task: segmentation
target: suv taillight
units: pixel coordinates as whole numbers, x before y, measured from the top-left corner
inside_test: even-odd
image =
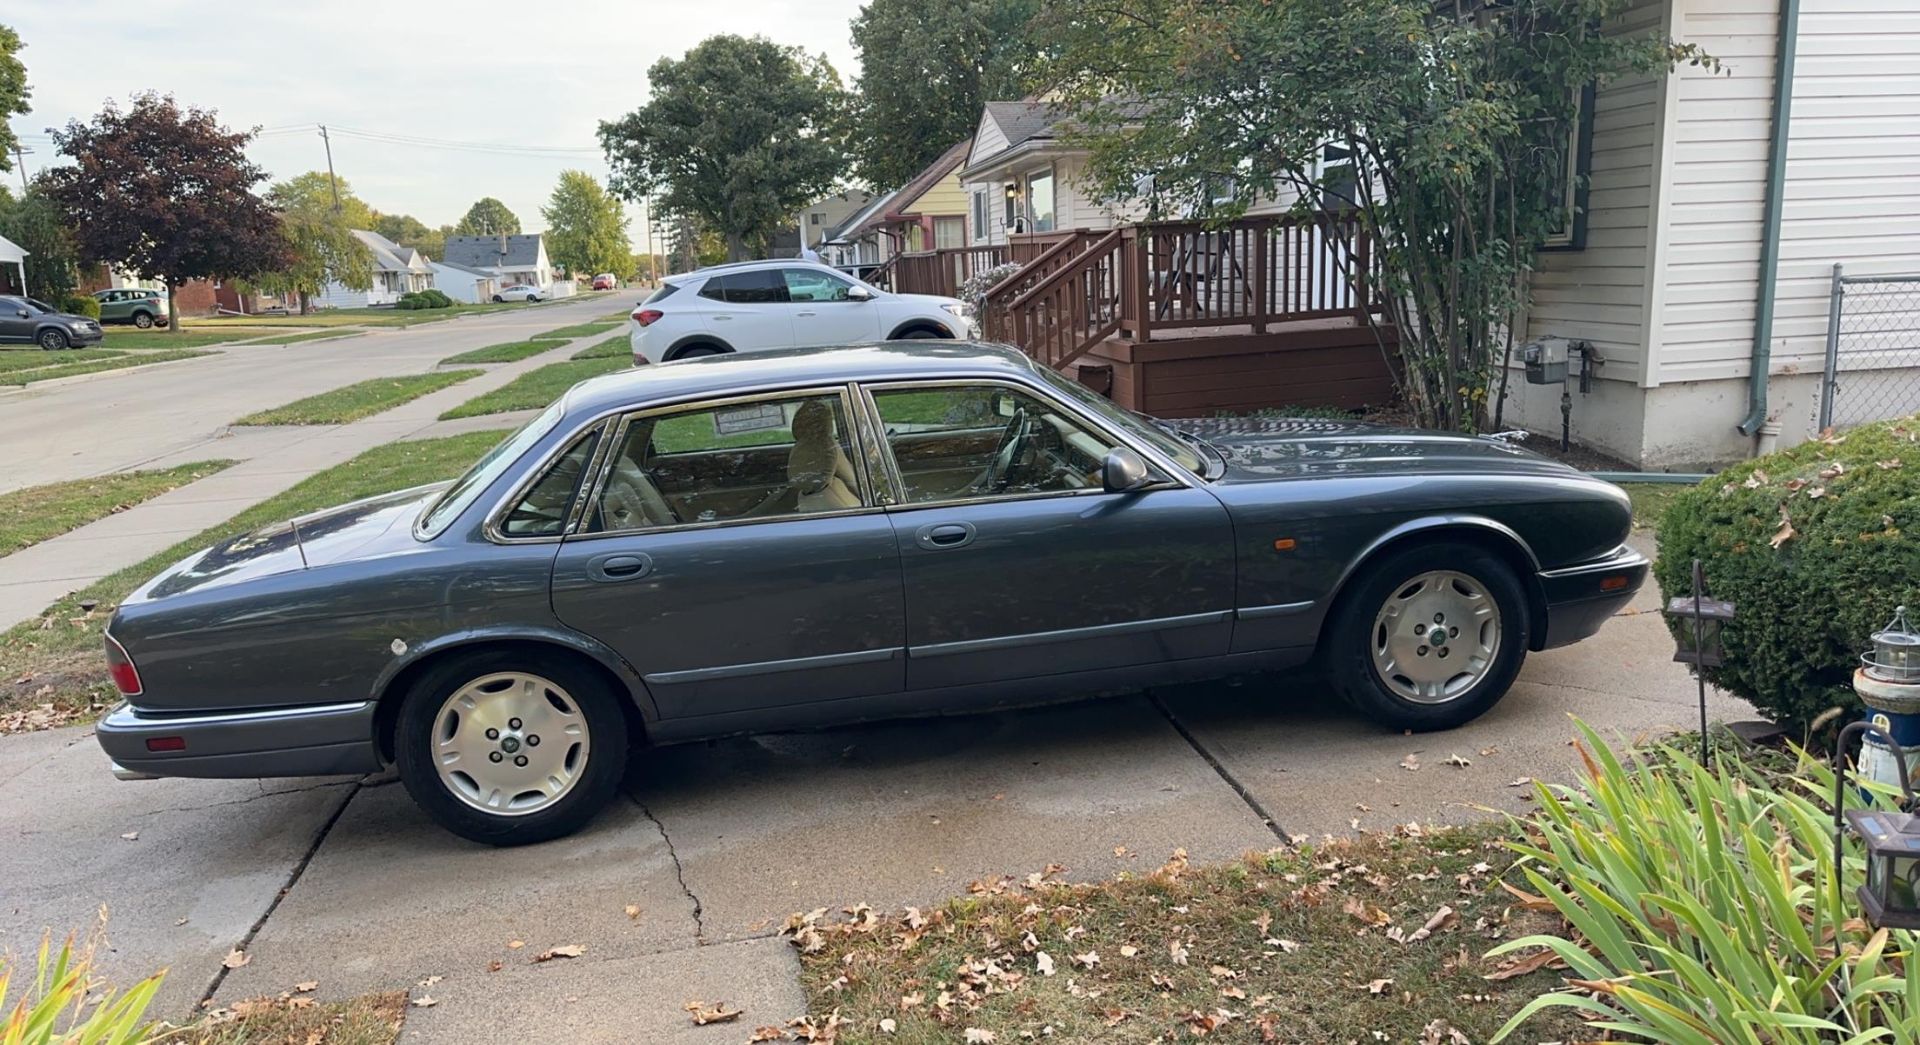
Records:
[[[137,669],[126,651],[109,633],[104,636],[105,650],[109,673],[116,687],[122,695],[130,697],[141,695],[143,688]]]
[[[642,309],[632,314],[632,319],[642,327],[646,327],[663,317],[664,313],[656,309]]]

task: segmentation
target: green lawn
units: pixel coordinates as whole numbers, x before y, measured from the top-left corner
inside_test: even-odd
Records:
[[[236,421],[235,425],[292,425],[345,423],[383,412],[411,400],[476,376],[483,372],[476,369],[463,369],[366,380],[298,400],[280,407],[251,414]]]
[[[0,368],[0,385],[24,385],[46,380],[156,363],[200,357],[212,353],[190,350],[170,351],[102,352],[89,356],[83,351],[76,352],[45,353],[49,365],[33,368],[22,368],[9,371]]]
[[[619,358],[598,358],[554,363],[529,371],[499,389],[482,395],[442,414],[442,420],[545,407],[573,385],[589,378],[628,368],[628,360]]]
[[[596,321],[559,328],[536,335],[536,339],[553,340],[568,340],[594,336],[606,332],[621,324]]]
[[[607,314],[599,318],[594,322],[619,322],[623,323],[629,320],[637,305],[628,307],[617,312]]]
[[[5,374],[17,371],[117,358],[126,353],[93,348],[52,352],[44,351],[34,347],[9,348],[0,350],[0,382],[5,382]]]
[[[459,304],[439,309],[405,310],[390,308],[362,308],[317,310],[306,315],[268,316],[250,316],[190,318],[186,321],[186,333],[190,334],[197,330],[253,326],[283,328],[288,327],[328,327],[353,325],[364,326],[401,327],[450,319],[460,315],[494,312],[533,307],[524,302]]]
[[[4,556],[131,507],[160,494],[212,474],[235,463],[228,460],[212,460],[157,470],[116,473],[100,477],[32,487],[11,492],[0,498],[0,556]]]
[[[98,347],[113,350],[128,349],[173,350],[198,348],[250,338],[274,332],[267,328],[230,328],[207,330],[197,329],[191,326],[177,333],[170,330],[154,329],[143,331],[133,327],[104,327],[104,341]]]
[[[552,340],[527,340],[497,344],[469,351],[441,360],[441,365],[454,364],[496,363],[512,362],[559,348],[559,343]]]
[[[576,360],[620,357],[630,359],[632,355],[631,343],[628,336],[623,333],[609,337],[575,353],[570,357]]]
[[[114,606],[137,586],[188,555],[228,537],[306,513],[366,497],[457,476],[504,435],[502,431],[487,431],[437,439],[386,444],[311,477],[222,523],[98,581],[55,603],[43,615],[0,634],[0,732],[7,731],[9,712],[17,715],[44,704],[54,704],[54,712],[13,728],[43,728],[72,720],[104,705],[112,691],[100,654],[100,632]],[[83,603],[95,605],[91,611],[81,609]]]
[[[367,332],[360,329],[347,328],[343,329],[309,331],[278,334],[272,336],[253,339],[248,343],[260,345],[277,345],[360,336]]]

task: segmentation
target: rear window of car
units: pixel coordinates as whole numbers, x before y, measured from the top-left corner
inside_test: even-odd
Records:
[[[670,283],[662,283],[655,292],[647,297],[641,304],[646,305],[654,304],[664,300],[681,290],[681,285]]]

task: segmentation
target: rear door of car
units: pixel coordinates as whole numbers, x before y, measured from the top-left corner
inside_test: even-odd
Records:
[[[793,347],[794,328],[786,286],[778,270],[768,268],[715,273],[706,280],[699,292],[709,331],[737,351]]]
[[[818,701],[894,696],[904,687],[904,603],[894,531],[873,492],[854,427],[851,391],[838,385],[686,404],[637,413],[622,420],[583,509],[578,530],[562,542],[554,564],[551,602],[561,621],[608,644],[641,673],[662,717],[680,719],[752,713]],[[832,507],[804,500],[811,463],[796,480],[797,427],[802,410],[828,413],[827,434],[851,470],[854,503]],[[809,438],[810,448],[830,452],[829,443]]]
[[[126,292],[118,290],[109,290],[97,294],[96,298],[100,304],[100,317],[102,321],[115,321],[127,318],[129,314]]]

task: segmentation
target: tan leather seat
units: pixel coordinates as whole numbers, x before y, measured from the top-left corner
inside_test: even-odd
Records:
[[[825,400],[812,400],[802,405],[795,413],[791,427],[795,442],[789,458],[788,482],[798,494],[797,510],[803,513],[828,511],[859,507],[861,503],[855,471],[834,432],[834,412]]]

